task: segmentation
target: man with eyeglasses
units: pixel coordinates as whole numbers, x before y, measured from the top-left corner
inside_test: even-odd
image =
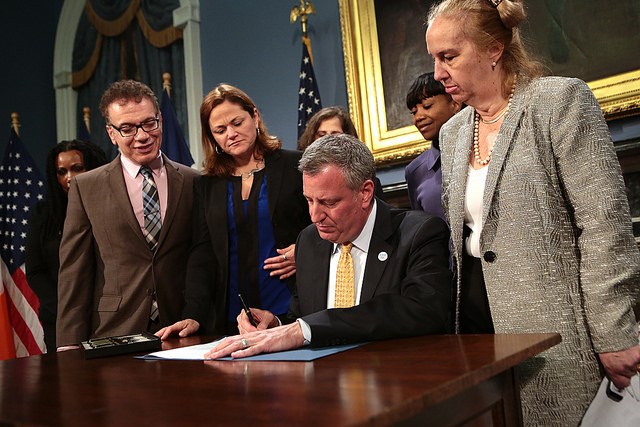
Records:
[[[120,153],[111,163],[72,180],[60,252],[57,339],[58,350],[73,348],[83,341],[92,338],[156,331],[181,319],[187,259],[192,233],[190,222],[193,197],[192,184],[198,173],[194,170],[171,161],[160,152],[162,137],[162,119],[157,98],[148,86],[132,80],[114,82],[104,93],[99,106],[106,123],[106,129],[113,144],[118,146]]]

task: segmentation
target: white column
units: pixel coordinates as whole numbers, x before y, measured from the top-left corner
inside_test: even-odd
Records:
[[[199,0],[180,0],[181,6],[173,11],[173,26],[183,29],[184,62],[185,68],[186,94],[188,125],[187,136],[189,142],[190,150],[195,162],[195,168],[200,169],[203,158],[203,152],[201,146],[201,133],[199,112],[203,94],[200,40],[200,29]]]
[[[84,2],[74,1],[64,1],[56,32],[54,52],[53,85],[55,90],[56,102],[57,141],[76,139],[77,127],[76,107],[77,101],[77,93],[72,87],[72,60],[75,32],[84,8]]]

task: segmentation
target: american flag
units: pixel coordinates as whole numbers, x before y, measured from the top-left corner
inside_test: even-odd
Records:
[[[299,91],[298,122],[297,126],[298,130],[298,138],[301,136],[305,129],[308,121],[315,112],[319,111],[322,107],[321,101],[311,58],[307,44],[310,41],[303,39],[303,47],[301,67],[299,78],[300,82],[299,87]]]
[[[34,205],[44,197],[45,187],[43,180],[32,159],[26,151],[17,133],[12,128],[11,136],[0,171],[0,244],[2,283],[0,291],[0,342],[4,344],[0,352],[0,358],[10,358],[12,353],[10,348],[6,348],[5,343],[13,341],[13,357],[20,357],[43,353],[45,351],[43,331],[38,318],[39,301],[27,282],[24,269],[27,223]]]

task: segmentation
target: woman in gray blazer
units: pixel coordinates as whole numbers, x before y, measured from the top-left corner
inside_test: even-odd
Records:
[[[562,334],[562,343],[525,363],[521,369],[523,414],[526,425],[577,425],[600,384],[599,361],[606,375],[619,387],[627,386],[640,361],[640,350],[633,311],[638,292],[640,256],[632,234],[628,204],[617,158],[600,107],[585,82],[575,79],[541,76],[541,66],[529,59],[521,43],[517,26],[526,17],[520,0],[444,0],[430,10],[426,37],[428,51],[435,61],[435,78],[443,83],[448,94],[469,106],[443,126],[441,133],[444,208],[449,221],[457,273],[456,330],[462,333],[513,333],[556,332]]]

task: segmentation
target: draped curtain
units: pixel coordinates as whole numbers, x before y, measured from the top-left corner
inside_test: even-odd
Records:
[[[117,148],[111,143],[105,130],[105,122],[99,111],[100,96],[112,82],[125,78],[138,80],[149,85],[160,100],[163,88],[162,73],[171,72],[172,89],[171,96],[182,129],[188,129],[187,120],[182,31],[172,26],[174,9],[180,6],[179,0],[87,0],[75,35],[72,70],[72,83],[79,96],[76,111],[78,121],[82,127],[83,107],[88,106],[91,110],[91,140],[103,148],[111,158],[117,156]]]

